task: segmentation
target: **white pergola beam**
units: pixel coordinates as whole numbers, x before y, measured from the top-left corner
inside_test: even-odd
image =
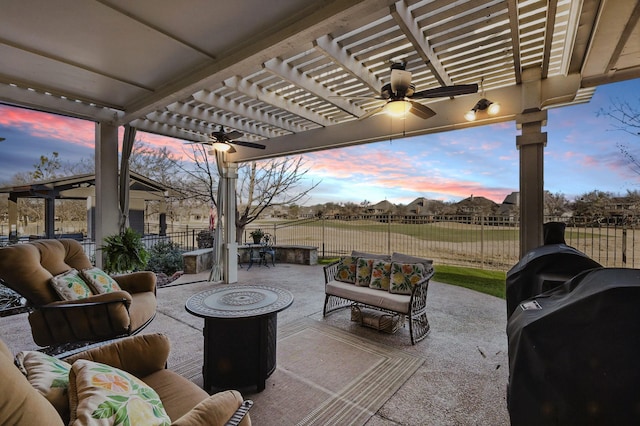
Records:
[[[341,47],[330,35],[326,35],[319,38],[314,41],[314,47],[321,52],[335,63],[369,88],[375,93],[379,92],[384,83],[378,79],[365,67],[352,56],[346,49]]]
[[[319,98],[331,103],[337,107],[356,117],[364,115],[366,111],[344,99],[335,96],[335,94],[325,87],[291,67],[279,58],[275,58],[263,63],[263,68],[294,85],[301,88]]]
[[[306,108],[300,106],[291,101],[277,95],[255,84],[250,83],[246,80],[236,76],[229,79],[225,80],[224,85],[237,91],[247,96],[268,104],[280,109],[294,114],[302,118],[322,126],[328,126],[335,123],[325,117]]]
[[[401,0],[394,4],[390,7],[390,12],[397,24],[416,50],[439,83],[444,86],[448,86],[453,84],[448,74],[439,60],[433,49],[422,33],[404,0]]]
[[[166,106],[169,102],[188,97],[203,86],[211,86],[217,82],[225,80],[236,75],[243,75],[250,69],[254,69],[254,64],[264,62],[287,53],[292,45],[308,41],[309,43],[321,36],[335,30],[335,22],[349,22],[376,12],[390,4],[392,0],[334,0],[318,8],[310,7],[306,15],[292,17],[292,20],[270,34],[258,33],[254,38],[246,40],[241,46],[237,46],[231,51],[221,53],[218,60],[197,69],[192,73],[169,82],[160,89],[149,95],[142,98],[128,106],[126,115],[120,120],[126,123]]]
[[[78,118],[107,123],[115,123],[124,115],[123,112],[109,108],[90,105],[84,102],[67,99],[62,97],[39,92],[8,84],[0,84],[0,99],[7,103],[11,103],[25,107],[31,107],[37,110],[50,112],[57,114],[64,114]]]
[[[520,32],[519,17],[518,0],[507,0],[508,8],[509,24],[511,36],[511,45],[513,49],[513,61],[516,84],[522,84],[522,68],[520,54]]]
[[[291,126],[282,119],[273,118],[270,114],[250,108],[243,104],[219,95],[213,92],[201,91],[193,95],[194,100],[201,102],[206,104],[250,119],[268,124],[274,127],[278,127],[284,130],[283,132],[275,132],[268,130],[263,131],[259,135],[267,138],[279,136],[289,133],[307,130],[295,126]]]
[[[282,136],[283,133],[275,133],[268,132],[264,129],[256,125],[248,125],[247,123],[240,120],[234,119],[218,113],[207,112],[201,108],[197,108],[183,103],[175,103],[168,106],[167,110],[178,114],[183,115],[207,122],[214,126],[221,125],[225,127],[229,127],[243,132],[247,134],[247,136],[259,135],[260,137],[251,137],[258,140],[262,137],[267,138]],[[207,132],[210,133],[211,129]]]
[[[179,128],[178,127],[149,120],[150,119],[139,119],[131,122],[130,124],[138,130],[163,136],[168,136],[184,140],[196,142],[203,142],[207,140],[207,136],[202,135]]]

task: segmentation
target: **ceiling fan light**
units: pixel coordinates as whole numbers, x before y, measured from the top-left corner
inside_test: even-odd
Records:
[[[214,142],[211,146],[215,149],[213,150],[225,152],[229,150],[230,150],[231,146],[229,144],[220,142]]]
[[[492,102],[489,106],[487,110],[487,113],[491,116],[497,115],[499,113],[500,109],[500,104],[498,103],[494,103]]]
[[[411,108],[411,103],[405,100],[395,100],[388,102],[385,106],[385,112],[389,115],[393,117],[400,118],[404,118],[407,114]]]
[[[476,117],[476,111],[477,110],[473,109],[464,114],[464,118],[468,121],[475,121]]]

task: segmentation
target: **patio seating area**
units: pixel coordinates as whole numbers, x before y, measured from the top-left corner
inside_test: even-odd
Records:
[[[255,425],[312,424],[422,425],[465,425],[480,424],[505,425],[509,423],[506,405],[506,388],[508,376],[505,300],[431,280],[427,302],[431,333],[415,345],[411,345],[408,327],[401,328],[394,334],[383,333],[351,321],[349,308],[323,318],[324,282],[322,265],[277,264],[274,268],[238,269],[238,284],[260,284],[286,289],[294,295],[293,305],[278,314],[277,366],[261,393],[252,388],[241,390],[244,397],[255,401],[250,417]],[[185,311],[185,302],[190,296],[211,286],[208,281],[209,271],[185,275],[168,286],[157,289],[158,308],[156,318],[142,333],[166,333],[173,344],[167,366],[202,386],[203,320]],[[13,352],[37,348],[31,337],[26,313],[0,318],[0,335]]]

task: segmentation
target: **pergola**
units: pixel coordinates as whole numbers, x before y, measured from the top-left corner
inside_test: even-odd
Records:
[[[588,101],[598,85],[640,77],[640,0],[282,0],[274,2],[243,0],[229,2],[149,0],[0,0],[1,20],[0,37],[0,102],[92,120],[96,123],[97,239],[118,231],[118,127],[128,124],[138,130],[202,142],[219,126],[244,133],[243,140],[264,143],[266,150],[238,147],[235,153],[220,156],[223,191],[229,198],[223,216],[233,218],[237,164],[241,162],[509,121],[522,130],[513,144],[520,154],[521,254],[541,244],[543,215],[543,152],[547,139],[544,131],[548,109]],[[357,119],[382,102],[374,99],[347,99],[343,96],[376,96],[388,81],[390,62],[406,62],[417,91],[455,84],[482,84],[484,93],[421,101],[438,114],[425,120],[411,115],[401,121],[379,114],[361,121]],[[468,122],[462,116],[483,96],[502,105],[499,115]],[[225,281],[235,282],[234,226],[225,225]]]

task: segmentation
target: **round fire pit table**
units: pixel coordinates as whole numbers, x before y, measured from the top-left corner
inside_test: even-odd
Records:
[[[255,385],[258,391],[265,390],[265,381],[276,368],[277,313],[289,307],[293,301],[293,295],[287,290],[260,285],[241,285],[219,284],[188,298],[185,307],[190,314],[204,318],[204,357],[203,374],[205,390],[235,388],[240,389]]]

